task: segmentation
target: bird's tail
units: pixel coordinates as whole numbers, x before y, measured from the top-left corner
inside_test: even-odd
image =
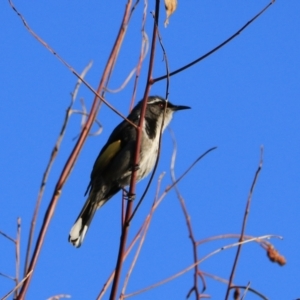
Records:
[[[99,206],[96,201],[92,201],[92,197],[90,196],[89,196],[85,203],[85,204],[80,213],[69,234],[69,242],[73,244],[73,246],[78,247],[76,248],[80,247],[83,241],[90,224],[94,215],[96,211]]]

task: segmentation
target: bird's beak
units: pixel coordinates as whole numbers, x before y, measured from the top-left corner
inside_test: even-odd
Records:
[[[192,108],[188,106],[178,105],[179,106],[174,106],[173,110],[175,111],[187,109],[191,109]]]
[[[178,105],[174,105],[170,107],[173,111],[183,110],[187,109],[191,109],[192,108],[188,106]]]
[[[180,105],[175,105],[168,101],[167,103],[167,107],[174,111],[182,110],[186,109],[190,109],[192,107]]]

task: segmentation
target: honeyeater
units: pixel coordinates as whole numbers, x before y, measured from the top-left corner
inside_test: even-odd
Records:
[[[71,229],[69,236],[69,241],[76,247],[80,247],[86,234],[96,210],[105,204],[116,193],[130,184],[131,176],[133,168],[136,145],[137,129],[124,119],[113,131],[100,152],[95,162],[91,173],[89,186],[87,190],[88,197],[75,223]],[[156,161],[159,144],[160,134],[162,124],[163,122],[163,131],[171,120],[174,112],[180,110],[188,109],[191,107],[180,105],[175,105],[161,97],[157,96],[151,96],[147,98],[147,103],[143,125],[139,161],[136,167],[137,177],[137,181],[141,180],[150,173],[154,166]],[[133,109],[127,118],[133,123],[138,126],[143,104],[141,100]]]

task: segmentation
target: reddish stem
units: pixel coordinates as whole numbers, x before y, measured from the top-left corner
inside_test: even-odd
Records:
[[[250,206],[254,189],[260,172],[262,167],[263,161],[263,147],[261,147],[261,155],[259,165],[255,174],[250,190],[248,197],[242,226],[241,235],[239,241],[241,243],[244,239],[245,230],[248,217],[250,209]],[[234,276],[241,250],[242,244],[239,244],[235,258],[232,269],[226,293],[225,300],[228,300]]]
[[[142,136],[142,131],[147,102],[151,84],[152,72],[154,63],[154,59],[156,40],[156,27],[158,23],[159,9],[159,5],[160,1],[156,0],[155,15],[155,20],[153,28],[152,41],[148,72],[147,83],[145,90],[139,124],[137,131],[136,149],[135,154],[133,167],[130,186],[129,194],[134,196],[135,192],[136,180],[136,175],[137,175],[135,166],[138,165],[140,153],[140,149]],[[125,222],[123,226],[119,249],[118,257],[115,271],[115,275],[112,287],[110,296],[110,300],[114,300],[116,297],[119,284],[123,261],[126,243],[129,230],[129,222],[132,212],[133,205],[133,201],[128,201],[125,218]]]

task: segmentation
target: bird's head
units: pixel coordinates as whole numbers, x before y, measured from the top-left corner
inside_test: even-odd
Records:
[[[150,138],[156,137],[156,129],[161,127],[163,119],[164,123],[163,130],[167,127],[171,120],[174,112],[186,109],[190,109],[190,106],[179,105],[175,105],[170,102],[159,96],[149,96],[147,101],[147,105],[145,115],[145,119],[146,123],[145,126]],[[143,101],[142,99],[136,106],[133,111],[134,114],[140,115],[142,107]]]
[[[145,117],[148,119],[156,120],[157,124],[161,124],[164,116],[164,128],[169,124],[172,118],[174,112],[181,110],[187,109],[191,109],[190,108],[189,106],[179,105],[175,105],[161,97],[157,96],[150,96],[147,102],[146,113]]]

